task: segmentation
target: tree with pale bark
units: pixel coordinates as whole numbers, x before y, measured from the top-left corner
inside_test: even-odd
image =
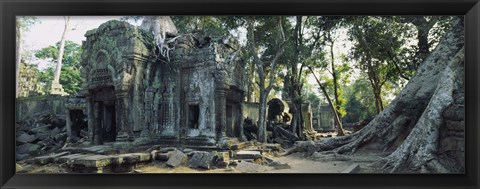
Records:
[[[275,41],[272,42],[275,45],[269,44],[273,49],[266,49],[275,52],[272,56],[268,57],[264,55],[272,55],[264,52],[259,58],[259,44],[257,44],[258,39],[257,35],[256,26],[259,23],[256,17],[251,16],[247,18],[247,46],[249,54],[252,58],[253,63],[255,64],[257,73],[259,78],[258,83],[260,94],[259,102],[258,125],[258,133],[257,137],[259,142],[267,142],[266,121],[266,113],[267,98],[273,86],[277,72],[277,67],[281,57],[284,52],[284,45],[286,41],[285,35],[282,22],[282,17],[271,17],[265,21],[267,23],[272,21],[276,26],[269,32],[276,36]],[[268,75],[268,85],[267,82],[267,73]],[[268,73],[267,72],[266,68],[268,68]]]
[[[453,128],[460,133],[464,132],[464,92],[464,59],[464,27],[463,18],[458,18],[452,27],[444,36],[435,48],[418,68],[415,74],[393,101],[377,116],[361,130],[351,135],[325,139],[313,142],[297,142],[296,147],[289,152],[300,151],[309,151],[310,155],[314,153],[321,155],[332,154],[353,154],[367,148],[372,152],[386,152],[390,154],[377,162],[386,172],[449,173],[455,173],[464,171],[465,167],[464,159],[460,158],[465,152],[460,149],[448,147],[451,137],[447,133]],[[465,136],[455,136],[460,141]]]
[[[37,21],[38,21],[36,17],[30,16],[18,16],[16,19],[16,93],[15,93],[17,98],[18,96],[18,85],[20,74],[20,65],[22,61],[23,49],[23,32],[28,31],[30,26],[34,25]]]

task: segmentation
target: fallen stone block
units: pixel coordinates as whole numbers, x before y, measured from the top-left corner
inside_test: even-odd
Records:
[[[266,149],[269,149],[273,151],[279,151],[283,152],[284,150],[281,146],[280,144],[279,144],[268,143],[264,144]]]
[[[194,149],[186,148],[182,150],[184,151],[183,152],[187,154],[195,151]]]
[[[139,156],[139,162],[143,162],[150,161],[151,159],[151,155],[148,153],[132,153],[133,155],[138,156]]]
[[[175,151],[178,150],[174,147],[166,147],[168,148],[163,148],[159,149],[160,154],[161,153],[164,153],[172,151]]]
[[[58,137],[56,136],[60,133],[60,129],[56,127],[54,129],[49,132],[50,133],[50,137],[53,138]]]
[[[287,130],[282,128],[282,127],[277,126],[273,126],[273,131],[275,134],[275,136],[279,136],[283,139],[293,142],[299,140],[299,138],[293,133]]]
[[[227,152],[213,152],[213,154],[215,162],[214,164],[219,167],[225,167],[229,165],[230,157],[229,153]]]
[[[173,151],[168,152],[164,153],[160,153],[158,150],[155,155],[155,160],[164,161],[168,161],[172,155],[173,153]]]
[[[35,142],[33,141],[37,140],[37,137],[33,136],[35,135],[30,135],[26,133],[21,134],[20,136],[16,137],[16,141],[21,144],[30,143]]]
[[[26,143],[19,146],[17,146],[17,150],[16,152],[20,154],[26,154],[35,155],[39,154],[39,153],[41,149],[43,147],[37,144]]]
[[[236,152],[235,158],[238,159],[255,159],[262,158],[261,152],[259,151],[251,151],[243,150],[245,151],[240,151]]]
[[[70,161],[74,160],[78,158],[89,156],[90,155],[78,154],[72,154],[68,155],[59,157],[55,160],[53,160],[57,163],[66,163]]]
[[[265,172],[267,171],[267,167],[253,163],[245,162],[239,162],[238,164],[237,162],[236,170],[237,170],[243,173],[260,173]]]
[[[119,156],[118,154],[118,159],[117,164],[132,164],[140,161],[140,156],[138,156],[131,154],[120,154]]]
[[[192,168],[197,168],[210,169],[211,167],[212,161],[214,156],[211,153],[207,152],[200,151],[197,151],[193,152],[193,155],[188,164],[189,167]]]
[[[65,142],[68,137],[68,134],[66,133],[60,133],[56,135],[55,135],[54,139],[56,140],[54,141],[61,143]]]
[[[111,156],[99,155],[94,155],[90,156],[85,156],[73,159],[73,160],[68,161],[66,162],[70,165],[77,166],[82,166],[86,167],[93,168],[105,167],[112,164],[112,163],[116,161],[112,159],[115,159]]]
[[[62,153],[55,154],[44,156],[42,156],[34,158],[36,164],[44,165],[49,163],[53,163],[55,159],[62,156],[67,155],[70,153],[68,152],[60,152]]]
[[[30,155],[28,154],[21,154],[17,152],[16,157],[16,161],[24,160],[30,157]]]
[[[182,152],[178,150],[175,150],[172,155],[166,163],[167,166],[172,167],[177,167],[181,164],[186,161],[187,157],[187,155]]]
[[[33,134],[46,133],[50,134],[50,125],[44,125],[46,126],[42,126],[30,129],[29,132],[29,133]]]

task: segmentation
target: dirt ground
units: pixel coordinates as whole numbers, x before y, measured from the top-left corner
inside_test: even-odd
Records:
[[[281,164],[287,164],[287,167],[277,167],[265,165],[265,173],[340,173],[353,164],[359,164],[359,171],[356,173],[382,173],[381,169],[377,166],[371,164],[386,155],[378,154],[372,154],[360,153],[349,156],[338,156],[318,154],[311,157],[304,157],[304,153],[294,153],[287,156],[276,157],[268,156],[271,159]],[[192,169],[186,166],[171,168],[165,165],[165,162],[155,161],[145,164],[137,165],[134,169],[134,173],[242,173],[241,171],[237,170],[235,166],[231,166],[224,168],[220,168],[208,170],[196,169]],[[41,166],[24,163],[19,163],[25,171],[29,173],[67,173],[62,167],[62,165],[50,164]]]
[[[353,164],[358,164],[360,169],[358,173],[382,173],[379,167],[371,164],[378,160],[383,155],[373,154],[368,155],[362,154],[350,156],[346,156],[349,160],[344,159],[342,160],[333,160],[333,158],[327,157],[323,160],[320,158],[305,158],[303,153],[294,153],[287,156],[277,157],[269,157],[273,160],[283,164],[286,163],[292,168],[286,168],[278,169],[266,165],[267,171],[263,173],[340,173]],[[165,163],[158,162],[148,164],[139,166],[135,168],[136,171],[142,173],[241,173],[240,171],[236,170],[234,166],[226,168],[209,170],[204,170],[192,169],[187,167],[171,168],[166,166]]]

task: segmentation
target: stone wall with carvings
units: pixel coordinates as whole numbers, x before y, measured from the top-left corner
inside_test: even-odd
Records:
[[[84,78],[84,85],[81,94],[87,102],[89,130],[93,143],[103,143],[102,134],[105,125],[115,125],[117,141],[133,141],[137,143],[182,143],[208,145],[214,145],[222,138],[241,136],[239,128],[242,124],[242,105],[245,90],[244,81],[244,63],[241,56],[237,40],[230,37],[223,37],[213,38],[196,33],[192,34],[183,34],[166,39],[170,48],[169,60],[157,59],[156,47],[153,43],[153,35],[127,23],[119,21],[110,21],[86,33],[87,40],[83,44],[82,64],[81,73]],[[108,120],[114,113],[115,121]]]

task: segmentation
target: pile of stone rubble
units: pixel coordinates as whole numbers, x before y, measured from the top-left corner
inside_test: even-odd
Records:
[[[52,114],[48,112],[43,112],[31,116],[24,119],[16,124],[16,157],[17,161],[22,160],[40,155],[54,152],[62,148],[65,144],[67,140],[68,136],[66,129],[65,119],[59,117]]]
[[[236,147],[246,147],[245,149],[216,151],[214,150],[210,151],[198,150],[187,148],[163,147],[154,146],[146,150],[139,152],[123,153],[117,154],[115,150],[112,146],[104,145],[99,145],[84,147],[68,147],[51,154],[37,157],[26,160],[27,163],[40,165],[55,164],[63,168],[65,172],[86,173],[134,173],[138,171],[134,169],[139,165],[146,164],[155,162],[163,164],[167,167],[173,168],[182,167],[188,167],[193,169],[206,170],[225,168],[229,167],[238,170],[238,172],[253,173],[266,172],[268,166],[278,169],[284,169],[291,168],[285,163],[280,163],[268,158],[284,151],[278,144],[261,144],[259,145],[242,145]]]

